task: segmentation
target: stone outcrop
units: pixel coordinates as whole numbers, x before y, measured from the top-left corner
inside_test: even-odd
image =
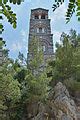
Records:
[[[76,106],[74,102],[71,98],[68,91],[64,85],[60,82],[58,83],[57,84],[54,89],[54,91],[51,98],[51,105],[53,110],[56,117],[56,120],[77,120],[76,111]]]
[[[77,119],[80,120],[80,106],[77,106]]]
[[[39,114],[38,112],[37,116],[36,116],[31,120],[55,120],[55,117],[53,112],[50,106],[47,104],[40,103],[39,108]]]
[[[53,112],[48,104],[44,104],[40,102],[38,102],[34,103],[36,104],[32,103],[31,104],[27,106],[27,110],[28,114],[27,120],[56,120],[52,118],[56,118],[55,117],[53,113]]]
[[[28,115],[30,119],[28,120],[77,120],[76,110],[76,106],[74,102],[71,98],[68,91],[64,85],[60,82],[58,83],[57,84],[51,92],[50,90],[50,92],[48,100],[46,104],[40,103],[40,102],[33,104],[30,105],[28,111],[29,114]]]
[[[77,108],[77,116],[78,120],[80,120],[80,91],[76,91],[74,94],[73,100],[74,98]]]

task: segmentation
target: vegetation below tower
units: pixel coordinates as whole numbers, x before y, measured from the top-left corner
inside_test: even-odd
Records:
[[[48,61],[47,66],[47,68],[40,72],[32,72],[38,70],[41,63],[42,62],[43,64],[43,61],[40,56],[43,56],[43,52],[37,48],[41,46],[40,45],[35,37],[34,42],[34,47],[32,43],[32,45],[31,50],[32,48],[35,52],[35,56],[31,62],[30,63],[28,67],[27,68],[27,63],[25,58],[23,54],[19,53],[18,60],[17,58],[14,62],[11,58],[8,57],[8,51],[3,49],[3,47],[2,48],[5,58],[3,63],[1,67],[0,65],[0,86],[1,84],[0,91],[0,116],[1,120],[5,120],[5,118],[8,120],[22,120],[22,117],[24,117],[26,113],[27,116],[26,106],[25,108],[25,106],[29,104],[33,103],[35,102],[33,101],[46,103],[46,102],[48,99],[49,92],[59,81],[66,85],[68,89],[72,95],[76,95],[74,94],[76,91],[80,92],[80,37],[79,33],[78,36],[75,30],[70,30],[70,34],[68,35],[64,33],[62,33],[61,38],[61,44],[56,43],[56,48],[55,57],[56,58],[51,61]],[[3,44],[5,43],[0,41],[0,45],[3,46]],[[37,62],[40,61],[39,63]],[[34,67],[35,65],[35,69]]]

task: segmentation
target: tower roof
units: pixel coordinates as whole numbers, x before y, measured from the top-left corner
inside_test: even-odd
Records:
[[[50,11],[47,9],[41,8],[38,8],[30,10],[33,11],[42,10],[45,11]]]

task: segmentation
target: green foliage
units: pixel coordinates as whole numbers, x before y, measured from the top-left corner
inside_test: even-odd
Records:
[[[5,46],[5,41],[0,40],[0,48],[4,48],[2,47]]]
[[[69,22],[72,16],[75,11],[75,2],[71,2],[68,4],[68,8],[66,14],[66,21]]]
[[[8,4],[6,3],[8,2],[15,4],[19,4],[17,5],[21,4],[21,2],[25,1],[23,0],[0,0],[0,3],[4,4]]]
[[[66,14],[66,22],[67,24],[70,20],[74,12],[76,12],[76,15],[78,19],[79,22],[80,20],[80,0],[75,1],[77,0],[69,0],[68,6]],[[53,4],[53,8],[52,6],[53,10],[54,12],[56,9],[57,8],[62,4],[64,3],[64,0],[56,0],[58,1],[55,0],[56,4]]]
[[[49,87],[48,89],[49,80],[47,78],[46,71],[39,67],[43,65],[43,53],[41,44],[39,40],[36,36],[33,36],[32,40],[30,41],[29,48],[29,54],[33,56],[31,57],[29,62],[28,63],[28,71],[26,72],[22,70],[20,71],[21,73],[24,72],[24,74],[22,74],[24,81],[22,81],[22,90],[23,96],[26,96],[28,101],[32,100],[31,101],[35,100],[33,99],[37,100],[35,99],[39,100],[43,100],[43,99],[45,100],[47,96],[48,92]],[[19,73],[18,75],[20,75]]]
[[[14,14],[12,10],[11,12],[11,7],[8,5],[2,4],[2,14],[3,14],[7,17],[8,21],[9,22],[11,22],[9,23],[13,25],[13,28],[16,28],[16,20],[17,20],[15,12]]]
[[[41,72],[39,68],[43,61],[43,52],[40,44],[38,39],[35,38],[37,37],[33,37],[31,45],[29,50],[34,52],[33,57],[33,58],[27,68],[27,66],[23,64],[24,63],[20,61],[24,61],[24,57],[22,53],[19,53],[18,59],[14,61],[9,58],[7,59],[6,63],[4,63],[0,69],[0,84],[2,87],[0,89],[1,94],[0,103],[0,107],[2,114],[0,112],[0,115],[3,115],[2,120],[5,120],[5,117],[8,120],[15,120],[13,119],[21,120],[25,112],[25,105],[28,103],[35,101],[45,101],[48,95],[48,90],[51,88],[48,86],[50,79],[47,78],[46,70],[42,71]],[[34,43],[34,47],[33,45],[32,43]],[[7,113],[6,115],[6,111],[7,109]],[[26,59],[25,60],[26,62]]]
[[[17,26],[17,20],[15,12],[14,14],[13,11],[11,9],[10,5],[8,5],[9,2],[15,4],[19,4],[17,5],[22,4],[20,3],[24,0],[0,0],[0,4],[1,8],[0,11],[1,17],[0,15],[0,20],[3,20],[3,14],[6,18],[7,17],[8,22],[11,24],[12,24],[13,28],[16,28]],[[0,33],[1,35],[4,30],[4,25],[3,27],[2,23],[0,23]],[[4,39],[2,38],[1,36],[0,41]]]
[[[80,82],[75,81],[77,80],[73,80],[69,79],[71,80],[65,80],[64,83],[67,87],[69,90],[74,92],[75,91],[80,91]]]
[[[31,103],[35,101],[40,101],[42,102],[46,100],[48,96],[48,91],[49,93],[50,88],[49,84],[51,83],[52,85],[59,81],[63,82],[70,90],[75,91],[79,91],[80,89],[80,36],[79,34],[77,35],[75,30],[71,30],[69,35],[62,33],[61,38],[61,40],[62,44],[56,44],[57,49],[55,53],[55,58],[53,61],[49,62],[49,65],[47,69],[42,69],[41,65],[42,66],[44,62],[43,60],[44,56],[43,55],[43,51],[39,39],[34,36],[33,37],[30,44],[29,49],[29,51],[32,56],[29,61],[28,66],[23,64],[25,60],[25,64],[26,63],[26,59],[23,54],[19,52],[19,54],[18,59],[17,59],[14,61],[8,57],[7,52],[8,54],[7,50],[3,50],[3,46],[5,42],[1,41],[0,42],[1,49],[4,51],[6,61],[0,67],[0,112],[0,116],[2,120],[6,120],[4,119],[11,120],[21,120],[26,110],[25,106],[27,105],[25,104]],[[52,80],[52,82],[50,78],[48,78],[46,73],[49,72],[49,70]]]
[[[38,71],[40,67],[43,63],[43,52],[41,44],[39,39],[35,36],[34,35],[29,45],[29,52],[32,57],[30,61],[29,62],[28,66],[30,70],[35,71],[35,70]]]
[[[14,4],[18,3],[16,4],[21,4],[22,0],[1,0],[1,7],[2,5],[1,13],[5,15],[7,17],[8,21],[9,22],[11,22],[9,23],[13,25],[13,28],[16,28],[16,22],[17,24],[16,20],[17,20],[15,12],[14,14],[13,11],[12,11],[10,6],[6,4],[8,3],[6,2],[9,2]],[[0,29],[4,28],[3,27],[3,25],[0,25]]]
[[[6,48],[4,49],[5,42],[4,41],[0,41],[1,45],[0,43],[3,55],[4,56],[2,60],[3,62],[4,63],[0,65],[0,116],[1,120],[9,120],[12,115],[12,112],[15,107],[15,105],[21,98],[20,84],[19,83],[16,78],[15,80],[14,77],[14,76],[16,72],[13,66],[14,66],[14,64],[13,59],[12,61],[9,57],[8,59],[8,50]]]
[[[4,32],[3,26],[0,22],[0,34],[2,34],[3,30]]]
[[[20,85],[18,81],[14,79],[14,69],[13,71],[11,67],[11,63],[8,59],[6,62],[7,63],[5,63],[1,66],[0,67],[0,115],[2,120],[8,119],[7,120],[11,119],[10,118],[11,114],[10,110],[11,112],[13,108],[14,110],[15,103],[18,102],[21,97]]]
[[[76,87],[77,87],[79,81],[80,83],[80,35],[77,35],[75,30],[71,30],[70,33],[70,35],[68,35],[64,33],[62,33],[61,38],[61,40],[62,44],[57,44],[57,46],[56,44],[57,48],[55,55],[55,58],[53,62],[49,63],[50,66],[52,66],[52,80],[51,84],[54,83],[54,84],[59,81],[63,82],[67,80],[73,80],[75,84],[75,80],[76,82]],[[74,88],[74,89],[78,89],[76,88]]]
[[[20,92],[19,85],[18,81],[15,80],[15,82],[11,74],[5,75],[3,76],[1,73],[0,76],[0,83],[1,87],[0,88],[0,92],[3,97],[4,101],[5,99],[6,98],[12,101],[13,102],[14,102],[19,99],[20,95]]]
[[[28,94],[27,92],[28,101],[32,101],[37,100],[39,101],[46,100],[48,94],[49,86],[48,88],[49,80],[48,81],[47,76],[45,72],[42,73],[37,75],[38,76],[33,76],[33,74],[31,73],[27,75],[26,74],[26,79],[25,79],[27,84],[26,84],[28,88]]]

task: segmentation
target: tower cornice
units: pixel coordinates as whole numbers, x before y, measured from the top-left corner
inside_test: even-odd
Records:
[[[50,11],[48,9],[40,8],[34,8],[36,9],[31,9],[31,11],[41,10],[48,11]]]

